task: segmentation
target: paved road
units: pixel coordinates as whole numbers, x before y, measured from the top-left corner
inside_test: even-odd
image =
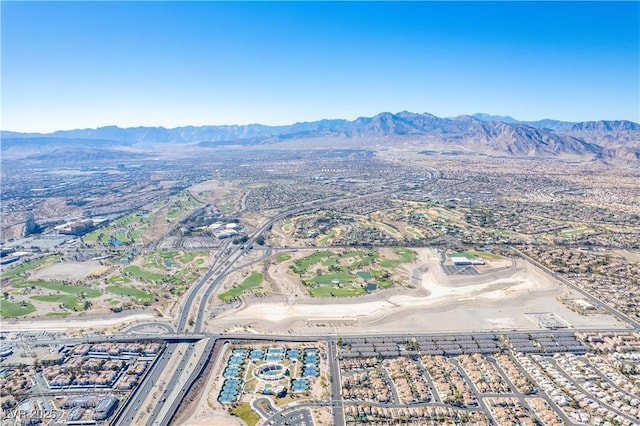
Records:
[[[173,374],[167,383],[164,389],[159,389],[163,392],[156,398],[159,399],[153,409],[148,418],[147,423],[152,425],[161,424],[161,422],[157,422],[156,420],[161,411],[168,405],[164,403],[168,400],[172,401],[176,399],[174,393],[174,387],[180,382],[180,378],[187,367],[187,364],[193,355],[195,348],[195,343],[191,343],[184,352],[184,355],[176,367]]]
[[[565,371],[565,369],[554,359],[550,358],[548,360],[564,378],[572,383],[578,391],[587,396],[593,400],[597,400],[599,404],[613,414],[614,413],[621,416],[629,422],[628,424],[633,424],[638,420],[623,412],[615,407],[596,397],[589,392],[579,383]],[[607,378],[601,376],[600,380],[606,382]]]
[[[111,424],[118,425],[131,425],[137,413],[141,408],[147,396],[151,391],[154,385],[156,384],[159,377],[165,369],[173,351],[175,350],[176,344],[167,344],[161,355],[157,359],[139,386],[136,387],[127,401],[126,404],[114,418]]]
[[[508,376],[494,357],[488,355],[487,360],[493,364],[498,372],[506,382],[510,384],[510,387],[515,395],[524,403],[526,398],[535,397],[539,397],[545,400],[545,401],[556,413],[560,418],[564,424],[573,424],[573,422],[545,392],[537,392],[531,395],[526,395],[519,392],[514,383],[510,380]],[[531,376],[518,362],[515,362],[516,368],[533,383],[537,383]]]
[[[168,425],[177,411],[183,400],[187,395],[193,384],[205,369],[211,353],[216,343],[215,339],[209,339],[204,349],[198,358],[195,345],[191,345],[178,366],[177,370],[167,386],[177,386],[181,378],[183,379],[182,386],[177,391],[172,394],[172,389],[167,390],[167,404],[158,404],[147,422],[148,425]],[[188,368],[190,366],[190,372],[188,377],[184,378],[181,377]]]
[[[213,260],[212,265],[209,269],[196,285],[192,286],[189,291],[187,297],[184,302],[178,322],[177,329],[178,332],[184,332],[187,324],[193,303],[200,290],[216,271],[223,262],[223,257],[227,251],[228,248],[232,240],[228,240],[219,250]]]
[[[330,372],[331,394],[331,403],[333,415],[333,426],[340,426],[345,425],[344,406],[341,394],[341,378],[338,357],[337,359],[336,342],[335,338],[328,338],[327,343],[328,350],[327,357],[327,362]]]
[[[270,398],[264,397],[258,397],[260,398],[253,399],[250,404],[252,408],[256,411],[263,420],[267,420],[278,413],[279,409],[273,406]]]
[[[176,337],[182,335],[196,335],[196,333],[183,334],[190,319],[194,322],[193,331],[202,331],[208,299],[212,293],[228,274],[237,267],[236,262],[251,249],[257,239],[277,221],[291,215],[314,210],[321,206],[326,207],[337,200],[332,199],[309,202],[274,216],[252,234],[243,246],[232,249],[229,241],[219,250],[209,270],[190,290],[184,302],[183,308],[178,319]],[[331,383],[331,403],[334,424],[340,426],[345,424],[344,405],[341,395],[341,382],[334,338],[328,338],[328,361]],[[149,391],[168,362],[166,352],[157,360],[145,381],[134,392],[115,424],[130,424],[133,418],[129,415],[140,407],[140,403]],[[189,389],[206,364],[207,357],[202,357],[194,370],[186,380],[185,384],[172,399],[170,407],[161,416],[160,409],[154,410],[152,419],[159,424],[167,424]],[[309,409],[301,406],[287,409],[273,415],[267,424],[314,424]],[[316,341],[320,336],[286,336],[230,335],[223,335],[197,333],[201,338],[211,336],[210,344],[220,337],[229,340],[237,339],[299,341],[303,340]],[[536,262],[530,261],[582,294],[588,299],[603,307],[620,319],[638,329],[639,324],[595,298],[587,294],[564,279]],[[191,360],[194,344],[191,344],[180,362],[178,369],[173,376],[171,382],[175,383],[180,377],[187,362]],[[379,196],[384,193],[356,197],[363,198]],[[201,296],[198,306],[193,306],[198,296]],[[271,255],[270,248],[265,255]],[[436,333],[423,333],[431,336]],[[389,334],[385,336],[394,336],[398,334]],[[304,406],[311,406],[314,404],[304,404]],[[485,334],[496,334],[490,331]],[[439,333],[445,335],[451,333]],[[265,416],[269,413],[261,413]]]
[[[291,411],[290,410],[279,412],[271,417],[266,421],[266,425],[271,426],[315,426],[310,408],[296,408]]]
[[[144,323],[135,325],[125,330],[125,333],[130,334],[152,334],[156,333],[158,334],[173,333],[175,331],[171,325],[165,323],[157,322],[152,322],[148,323]]]

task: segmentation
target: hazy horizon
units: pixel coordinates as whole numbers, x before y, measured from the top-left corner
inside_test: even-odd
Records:
[[[203,124],[197,125],[189,124],[173,126],[153,125],[143,125],[121,126],[114,124],[92,127],[82,127],[62,129],[58,129],[46,132],[16,131],[12,129],[0,129],[2,132],[44,134],[49,134],[57,132],[62,132],[78,130],[96,130],[104,128],[137,129],[135,128],[163,128],[169,130],[186,127],[221,127],[246,126],[255,125],[271,127],[289,126],[301,123],[307,123],[318,122],[324,120],[340,120],[353,121],[359,118],[370,118],[376,115],[388,112],[395,115],[403,111],[389,112],[391,111],[382,111],[372,116],[357,116],[352,119],[347,119],[339,117],[325,117],[314,120],[299,121],[287,123],[268,124],[255,122],[239,123]],[[517,121],[525,123],[549,120],[556,121],[564,121],[566,120],[558,120],[552,117],[546,117],[541,119],[531,120],[521,119],[518,117],[514,117],[508,114],[492,114],[481,112],[467,114],[459,114],[455,116],[445,117],[436,117],[447,119],[453,119],[464,116],[473,116],[476,114],[485,114],[489,116],[500,116],[504,118],[508,117]],[[574,123],[592,121],[630,121],[639,124],[637,121],[629,120],[605,119],[596,120],[586,120],[576,121]],[[422,112],[408,111],[407,112],[419,114],[432,114],[428,111]]]

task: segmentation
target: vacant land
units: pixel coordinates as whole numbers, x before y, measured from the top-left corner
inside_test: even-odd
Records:
[[[5,272],[0,275],[0,279],[5,280],[13,281],[17,280],[21,280],[27,276],[26,274],[42,266],[47,265],[60,261],[61,257],[60,255],[50,255],[48,256],[44,256],[24,263],[18,266],[9,269]]]
[[[343,327],[353,333],[388,332],[397,332],[419,326],[421,330],[433,331],[444,330],[483,330],[520,328],[536,330],[537,326],[524,312],[554,312],[575,328],[599,326],[621,327],[625,326],[609,315],[597,314],[586,317],[574,312],[557,300],[562,291],[558,283],[524,261],[518,262],[515,267],[473,276],[448,276],[439,266],[440,254],[430,249],[414,249],[415,255],[414,265],[420,264],[420,288],[393,289],[375,292],[355,298],[350,298],[346,305],[341,299],[288,298],[286,302],[264,300],[259,303],[251,303],[239,310],[223,313],[210,328],[217,330],[231,329],[242,325],[266,332],[276,332],[283,329],[304,333],[326,333],[326,327]],[[327,262],[330,257],[325,254],[315,257],[319,263]],[[331,297],[332,287],[318,287],[326,289],[325,297]],[[283,275],[274,272],[279,282],[283,282]],[[507,260],[496,259],[501,264]],[[346,257],[353,262],[354,256]],[[294,270],[286,269],[290,275]]]
[[[224,301],[230,300],[237,297],[246,291],[255,288],[259,287],[262,283],[264,279],[263,274],[254,271],[238,286],[235,287],[230,290],[223,293],[218,297]]]

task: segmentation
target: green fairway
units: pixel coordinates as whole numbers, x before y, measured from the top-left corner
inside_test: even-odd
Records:
[[[321,263],[322,265],[328,267],[340,264],[344,260],[356,257],[358,258],[348,265],[338,267],[339,270],[344,271],[348,271],[372,264],[379,258],[378,254],[372,251],[361,251],[350,252],[339,255],[334,255]]]
[[[463,257],[469,260],[473,260],[477,257],[475,255],[469,252],[453,252],[455,253],[450,253],[446,255],[449,257]]]
[[[412,263],[415,252],[411,250],[407,249],[397,249],[393,251],[401,257],[398,259],[386,259],[379,262],[378,264],[383,267],[388,268],[393,268],[402,263]]]
[[[146,268],[166,270],[170,268],[178,268],[182,265],[186,265],[192,262],[197,258],[196,263],[198,264],[202,264],[206,261],[199,257],[205,257],[210,254],[206,251],[201,250],[183,253],[176,251],[167,251],[161,250],[148,253],[144,255],[144,262],[143,267]],[[140,278],[156,281],[161,278],[146,274],[153,274],[153,272],[145,271],[144,269],[133,266],[128,272],[133,271],[132,276],[136,276]]]
[[[170,204],[166,216],[167,221],[172,221],[181,217],[190,211],[202,205],[201,203],[192,197],[190,193],[182,193],[177,200]]]
[[[107,246],[112,238],[123,243],[139,242],[140,236],[146,231],[150,229],[149,221],[152,220],[146,215],[141,215],[140,212],[133,212],[115,221],[86,234],[82,238],[84,242],[91,243],[95,242]]]
[[[129,296],[135,299],[139,303],[144,303],[152,301],[154,298],[153,294],[145,292],[141,290],[133,288],[128,287],[116,286],[108,286],[107,289],[110,293],[123,296]]]
[[[287,254],[281,254],[277,256],[276,261],[277,263],[281,263],[286,261],[290,259],[291,259],[291,255]]]
[[[130,232],[132,242],[139,242],[140,237],[142,234],[150,229],[150,225],[146,224],[145,224],[140,227]]]
[[[376,222],[372,222],[374,226],[381,228],[389,234],[395,237],[402,236],[402,234],[394,228],[390,226],[383,223]]]
[[[575,229],[571,229],[563,231],[559,233],[559,236],[563,238],[570,238],[579,235],[591,232],[593,230],[590,228],[577,228]]]
[[[238,296],[244,292],[253,288],[259,287],[262,283],[264,279],[263,274],[258,272],[253,271],[240,285],[233,288],[221,294],[220,294],[219,298],[224,301],[230,300]]]
[[[360,287],[348,287],[344,288],[332,287],[318,287],[309,289],[310,294],[314,297],[348,297],[361,295],[365,293],[364,289]]]
[[[377,286],[382,289],[387,288],[393,287],[393,283],[390,281],[376,281]]]
[[[326,244],[327,242],[327,241],[336,236],[337,232],[337,230],[336,229],[332,229],[330,232],[319,240],[319,244]]]
[[[191,262],[197,257],[204,257],[208,256],[209,253],[206,251],[191,251],[186,253],[180,257],[179,261],[184,264],[187,264]],[[202,261],[201,263],[205,261],[202,259],[198,259]]]
[[[90,298],[99,297],[102,293],[98,290],[79,285],[71,285],[58,282],[48,281],[29,281],[13,286],[19,288],[34,286],[50,290],[76,295],[84,294],[85,297]]]
[[[333,253],[328,251],[320,251],[308,256],[303,258],[296,261],[294,265],[294,271],[299,274],[304,274],[310,266],[316,263],[325,258],[333,256]]]
[[[104,230],[99,228],[82,236],[82,240],[85,242],[89,243],[90,242],[94,242],[98,241],[99,237],[104,234]],[[102,243],[102,239],[100,242]]]
[[[152,272],[146,271],[135,265],[131,265],[124,268],[124,272],[135,278],[139,278],[145,280],[154,282],[162,280],[166,276],[161,274]]]
[[[174,260],[179,254],[179,252],[175,251],[156,251],[158,252],[154,252],[159,255],[163,260],[169,260],[167,261]]]
[[[411,233],[414,237],[419,239],[424,238],[424,235],[418,230],[412,227],[406,227],[407,232]]]
[[[356,269],[373,264],[375,262],[379,259],[379,255],[373,252],[368,255],[356,260],[346,267],[346,269],[351,270]]]
[[[394,259],[382,259],[379,253],[374,250],[360,250],[348,251],[343,254],[325,251],[318,252],[297,261],[293,271],[300,273],[303,282],[308,288],[311,295],[317,297],[336,297],[355,296],[366,292],[362,286],[366,282],[371,280],[381,288],[388,288],[394,285],[389,272],[385,270],[371,269],[372,266],[378,266],[386,269],[393,268],[402,263],[410,263],[414,261],[415,251],[405,248],[393,250],[398,257]],[[316,273],[310,273],[310,269]]]
[[[0,275],[0,279],[8,279],[32,269],[36,268],[41,265],[56,262],[60,260],[62,256],[56,255],[51,256],[47,256],[32,260],[10,269]]]
[[[125,284],[131,282],[131,279],[128,278],[123,276],[113,276],[108,279],[108,282],[112,284]]]
[[[136,211],[135,213],[131,213],[123,217],[116,221],[113,225],[116,228],[126,227],[126,226],[134,224],[139,223],[143,220],[143,217],[138,215]]]
[[[0,298],[0,316],[5,318],[12,317],[17,317],[27,315],[37,310],[31,303],[22,302],[24,303],[14,303],[7,300],[3,298]]]
[[[333,273],[320,275],[310,280],[310,282],[321,284],[332,284],[332,281],[337,280],[341,282],[352,282],[355,278],[348,274],[339,272],[337,273]]]
[[[30,297],[31,299],[44,302],[60,304],[65,308],[70,310],[79,311],[83,310],[84,302],[81,302],[76,296],[70,295],[36,295]]]

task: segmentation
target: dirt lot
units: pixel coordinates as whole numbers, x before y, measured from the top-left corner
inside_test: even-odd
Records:
[[[330,332],[369,333],[431,331],[466,331],[520,328],[525,329],[538,328],[525,316],[525,312],[555,312],[575,327],[592,327],[597,324],[609,327],[622,326],[614,318],[605,315],[581,316],[570,310],[556,299],[564,290],[558,283],[526,262],[518,263],[516,268],[488,275],[449,278],[438,265],[439,254],[429,249],[420,249],[417,263],[426,271],[422,275],[422,289],[394,289],[375,292],[369,295],[355,298],[342,298],[316,299],[300,297],[288,298],[286,302],[263,300],[258,303],[249,303],[237,310],[224,312],[211,325],[209,329],[219,331],[236,327],[250,327],[258,332],[273,333],[287,331],[294,333],[326,334]]]
[[[31,280],[60,280],[79,281],[84,279],[93,272],[98,270],[102,265],[97,261],[88,261],[84,262],[66,262],[54,263],[48,266],[34,270],[31,275]]]
[[[243,192],[238,186],[240,182],[228,180],[209,180],[195,185],[189,188],[189,190],[193,196],[203,202],[216,206],[222,210],[224,206],[222,204],[228,203],[235,210],[239,210],[241,206],[241,200]]]

